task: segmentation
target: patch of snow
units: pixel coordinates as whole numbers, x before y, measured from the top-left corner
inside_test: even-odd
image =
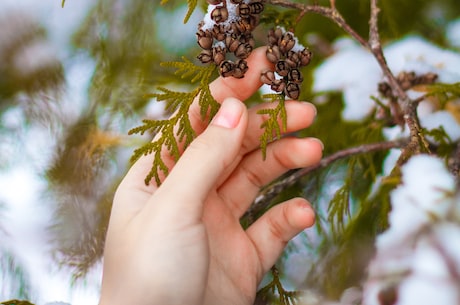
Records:
[[[447,25],[446,30],[446,38],[449,44],[453,47],[455,47],[460,48],[460,19],[456,19]]]
[[[455,196],[455,179],[446,169],[442,160],[432,156],[420,155],[411,158],[402,168],[402,184],[391,193],[391,201],[392,209],[389,215],[390,228],[377,237],[376,245],[377,253],[369,267],[369,277],[364,287],[364,298],[363,305],[369,305],[380,304],[378,295],[388,288],[395,289],[398,296],[398,305],[427,304],[457,304],[460,297],[458,289],[458,278],[454,275],[460,272],[460,211],[459,207],[460,197]]]
[[[360,121],[370,114],[376,105],[371,96],[378,96],[378,83],[384,81],[383,74],[374,57],[365,49],[350,39],[346,38],[337,41],[334,46],[336,53],[323,62],[314,72],[313,92],[342,91],[345,107],[342,115],[345,120]],[[418,36],[409,36],[384,47],[384,53],[390,70],[396,75],[404,71],[413,71],[419,74],[430,72],[438,74],[439,82],[452,83],[460,81],[460,54],[438,47]],[[413,98],[421,93],[410,92]]]

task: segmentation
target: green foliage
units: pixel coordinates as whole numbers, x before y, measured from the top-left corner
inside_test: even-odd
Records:
[[[342,120],[343,102],[341,94],[330,94],[327,98],[327,102],[315,105],[317,109],[318,113],[313,125],[299,133],[300,136],[312,136],[321,139],[325,145],[324,155],[328,155],[335,152],[359,145],[378,142],[383,140],[382,130],[383,126],[381,122],[376,121],[370,117],[362,122],[346,121]]]
[[[152,167],[145,179],[147,185],[153,177],[158,185],[161,183],[161,173],[167,175],[169,171],[168,165],[164,160],[165,156],[164,147],[175,161],[179,158],[181,150],[185,149],[192,141],[195,137],[195,132],[190,121],[189,114],[189,109],[197,97],[202,119],[212,118],[218,110],[219,105],[212,96],[209,87],[213,73],[215,72],[215,66],[208,66],[204,67],[195,65],[185,58],[183,58],[183,62],[169,62],[163,63],[163,66],[177,69],[176,74],[180,74],[182,78],[191,78],[191,83],[199,81],[199,86],[194,90],[190,92],[180,92],[174,91],[164,88],[158,88],[162,93],[149,94],[148,97],[157,99],[157,101],[165,101],[167,110],[174,114],[166,120],[144,120],[143,125],[130,130],[129,134],[142,134],[149,132],[159,135],[154,140],[135,150],[131,159],[132,163],[144,155],[153,154],[153,160]]]
[[[276,107],[259,110],[257,113],[262,115],[266,115],[267,119],[262,123],[261,127],[264,131],[260,139],[260,144],[262,151],[264,160],[266,156],[266,150],[267,146],[274,138],[277,139],[281,138],[281,135],[284,130],[286,130],[287,124],[287,116],[285,106],[285,96],[281,94],[267,94],[262,97],[266,99],[271,99],[271,103],[277,101]]]
[[[0,114],[10,107],[19,105],[18,95],[25,94],[32,98],[37,95],[53,92],[61,88],[64,82],[64,73],[62,64],[53,52],[48,50],[52,48],[47,40],[47,30],[33,18],[20,10],[0,15],[0,28],[5,28],[6,34],[0,33],[2,42],[0,45],[0,62],[2,63],[0,67]],[[38,43],[43,47],[41,57],[31,57],[28,55],[36,51]]]
[[[371,193],[371,188],[368,189],[368,196],[364,198],[358,198],[354,201],[360,204],[355,209],[342,231],[338,231],[332,232],[332,236],[324,239],[319,249],[318,260],[315,264],[312,264],[312,268],[308,274],[306,283],[313,289],[317,289],[330,298],[338,298],[345,289],[357,285],[358,287],[365,276],[366,267],[373,255],[375,237],[388,227],[387,217],[390,210],[390,193],[400,182],[399,171],[395,169],[391,175],[382,179],[376,191]],[[372,179],[364,176],[365,180],[375,183],[376,179]],[[335,196],[333,200],[341,200],[340,196]],[[331,204],[340,204],[340,202],[331,202]],[[353,194],[353,185],[350,192]],[[371,183],[372,188],[377,187]],[[339,192],[346,192],[341,190],[339,188]],[[381,160],[382,156],[377,158]]]
[[[116,115],[121,115],[131,116],[144,110],[148,100],[144,95],[153,87],[165,82],[166,72],[158,66],[158,62],[164,57],[154,34],[156,29],[161,25],[156,24],[152,14],[159,4],[154,1],[146,2],[141,0],[121,1],[117,4],[110,0],[100,0],[89,13],[84,22],[72,37],[72,43],[77,50],[84,50],[93,58],[96,65],[89,90],[89,107],[93,107],[106,113],[110,112]]]
[[[421,132],[425,137],[431,137],[436,144],[429,148],[435,151],[436,155],[442,158],[446,158],[450,156],[455,149],[456,143],[452,141],[442,126],[441,127],[429,130],[423,128]]]
[[[2,271],[0,274],[0,291],[4,291],[8,295],[11,297],[27,299],[30,299],[31,285],[28,279],[28,275],[21,264],[19,263],[17,259],[12,253],[5,249],[0,248],[0,270]]]
[[[101,131],[105,134],[121,121],[115,119],[122,113],[124,122],[143,114],[152,97],[165,102],[165,108],[174,115],[168,120],[144,120],[142,126],[132,129],[130,133],[157,134],[156,139],[133,152],[133,160],[152,152],[152,170],[146,180],[147,184],[153,177],[158,184],[162,175],[168,173],[167,153],[176,159],[195,136],[188,114],[192,102],[197,101],[203,121],[212,118],[219,106],[210,94],[209,84],[216,71],[214,66],[198,66],[184,57],[181,62],[175,62],[171,54],[161,50],[162,41],[155,37],[156,30],[166,25],[156,23],[151,14],[162,4],[173,3],[178,7],[187,3],[188,9],[184,19],[184,24],[198,7],[199,0],[164,0],[160,2],[139,0],[125,1],[99,0],[73,36],[73,51],[86,54],[96,64],[87,97],[87,111],[83,111],[76,124],[64,124],[65,136],[57,147],[56,156],[46,174],[50,187],[57,192],[56,224],[51,227],[56,233],[80,215],[84,205],[68,208],[72,203],[95,201],[94,215],[98,218],[96,226],[83,234],[84,238],[68,248],[70,239],[60,238],[58,249],[79,276],[84,275],[94,259],[100,257],[110,210],[110,197],[118,180],[110,178],[114,184],[107,185],[107,172],[114,171],[110,164],[124,145],[114,140],[111,144],[92,146],[95,132]],[[373,251],[373,242],[376,235],[386,228],[389,208],[389,194],[399,182],[398,168],[379,185],[375,183],[385,157],[385,153],[372,153],[349,158],[309,174],[294,185],[284,190],[274,201],[278,202],[299,194],[306,196],[314,204],[320,200],[330,202],[324,212],[318,209],[317,232],[323,240],[319,249],[310,248],[311,252],[318,251],[318,259],[307,279],[311,288],[324,292],[328,296],[338,296],[346,288],[359,283],[363,279],[365,267]],[[410,33],[417,33],[441,43],[446,23],[460,14],[459,0],[418,1],[416,5],[410,0],[378,1],[382,9],[380,22],[381,36],[386,42]],[[346,122],[341,119],[342,99],[338,93],[327,97],[327,103],[317,105],[319,115],[312,127],[297,133],[301,136],[318,136],[325,144],[325,156],[352,147],[382,140],[381,123],[370,119],[363,122]],[[315,55],[309,68],[313,68],[332,52],[332,42],[345,33],[332,22],[319,15],[307,14],[299,20],[300,11],[267,4],[261,19],[262,24],[278,24],[294,31],[301,41],[305,40]],[[13,99],[18,94],[58,89],[64,78],[64,70],[59,63],[35,75],[19,78],[8,69],[0,77],[0,112],[24,105]],[[280,137],[286,126],[284,97],[276,94],[263,97],[277,103],[274,107],[258,112],[269,119],[262,126],[261,146],[265,155],[266,147],[272,140]],[[352,3],[336,0],[337,7],[348,23],[365,38],[368,34],[369,0],[359,0]],[[443,109],[452,98],[460,97],[460,83],[425,85],[426,96],[435,99]],[[442,128],[421,131],[425,136],[432,137],[436,143],[429,148],[441,157],[450,155],[455,145]],[[285,305],[292,300],[277,278],[264,291],[278,293]],[[44,40],[46,34],[42,28],[35,25],[26,32],[31,41],[37,39]],[[180,88],[191,83],[199,87],[189,92],[171,90],[170,83]],[[327,194],[329,179],[342,182],[333,194]],[[28,288],[27,276],[15,260],[12,265],[22,274],[22,287]],[[311,97],[309,85],[306,78],[302,91],[304,96]],[[330,0],[319,0],[308,3],[329,6]],[[20,53],[21,48],[12,48],[12,52],[1,53],[10,56]],[[11,66],[10,57],[3,57],[4,69]],[[7,256],[2,256],[2,270],[10,263]],[[197,51],[191,48],[183,51],[191,58]],[[436,18],[432,12],[442,12],[446,18]],[[24,39],[14,46],[25,46],[29,40]],[[158,93],[146,95],[154,87],[159,88]],[[124,168],[116,168],[117,175],[123,175]],[[265,37],[265,33],[257,29],[257,37]],[[168,71],[165,67],[175,69],[174,73]],[[125,161],[116,160],[118,165]]]
[[[187,0],[188,10],[184,18],[183,22],[184,24],[188,22],[189,19],[195,10],[197,6],[198,2],[198,0]],[[169,2],[171,0],[162,0],[161,3],[163,5]]]
[[[8,301],[7,301],[0,303],[2,305],[35,305],[29,302],[30,301],[22,300],[10,300]]]
[[[351,217],[350,208],[350,187],[347,182],[349,181],[347,179],[344,185],[337,190],[334,195],[329,205],[328,210],[328,217],[327,219],[330,225],[333,236],[338,236],[339,232],[343,232],[345,225],[345,217]]]
[[[65,198],[56,209],[55,213],[54,222],[48,229],[53,233],[53,241],[55,245],[53,253],[55,259],[61,267],[64,267],[71,272],[73,282],[84,279],[85,275],[99,262],[103,254],[106,234],[109,220],[114,192],[120,181],[115,179],[111,186],[107,188],[105,193],[95,198],[89,198],[76,194],[67,194],[67,198],[61,194],[60,198]]]
[[[198,2],[197,0],[187,0],[188,10],[185,17],[184,18],[183,22],[186,23],[187,23],[189,19],[196,7]]]
[[[383,156],[374,156],[370,154],[362,154],[348,158],[347,162],[343,164],[347,169],[343,185],[335,192],[333,197],[329,204],[327,219],[330,227],[332,238],[336,242],[343,238],[344,231],[355,210],[359,210],[363,207],[358,206],[369,194],[380,170],[380,165],[383,160]]]
[[[296,19],[299,14],[296,10],[289,9],[285,9],[273,6],[266,6],[262,15],[261,14],[260,22],[263,24],[271,25],[272,27],[277,25],[285,27],[287,29],[294,29],[296,25]]]
[[[271,282],[257,292],[257,299],[259,299],[265,303],[265,302],[269,300],[271,304],[288,305],[292,305],[296,304],[296,299],[297,293],[294,291],[289,291],[284,288],[281,282],[280,275],[278,270],[275,265],[271,270],[272,278]]]
[[[440,107],[443,108],[445,107],[446,103],[454,98],[460,97],[460,83],[447,84],[445,83],[436,83],[432,84],[423,86],[426,91],[426,97],[433,97],[440,102]]]
[[[164,67],[173,68],[177,69],[174,73],[175,75],[179,75],[181,79],[188,79],[189,77],[191,83],[194,83],[200,80],[205,80],[208,78],[208,74],[214,72],[214,66],[208,65],[210,66],[198,66],[189,60],[185,57],[182,57],[183,62],[162,62],[160,65]]]
[[[164,161],[163,146],[165,146],[173,158],[176,160],[180,157],[179,141],[185,139],[186,143],[190,143],[196,135],[190,125],[188,114],[189,107],[195,98],[199,93],[199,89],[191,92],[185,93],[174,92],[163,88],[159,88],[164,94],[152,94],[152,97],[156,97],[160,101],[165,99],[168,103],[167,109],[172,110],[178,109],[177,113],[165,120],[143,120],[143,125],[130,130],[128,134],[133,134],[140,133],[141,135],[148,131],[160,135],[152,141],[135,150],[131,160],[133,163],[143,155],[153,154],[154,158],[152,167],[145,180],[147,185],[153,177],[158,185],[161,183],[160,171],[167,175],[168,173],[168,167]],[[180,125],[176,132],[175,125]],[[181,140],[176,140],[176,133],[179,138]]]

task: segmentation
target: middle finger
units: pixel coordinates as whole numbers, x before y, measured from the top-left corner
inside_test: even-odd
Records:
[[[260,149],[253,151],[245,156],[221,186],[217,190],[219,195],[233,213],[237,219],[242,216],[255,198],[261,187],[265,185],[286,172],[292,169],[310,166],[318,163],[322,156],[323,145],[317,138],[284,138],[271,143],[267,147],[267,158],[263,161]]]

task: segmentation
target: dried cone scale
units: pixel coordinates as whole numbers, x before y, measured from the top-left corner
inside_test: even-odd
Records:
[[[245,59],[249,56],[253,49],[255,44],[252,32],[258,24],[260,18],[259,14],[263,11],[264,7],[263,0],[208,0],[209,5],[212,5],[206,18],[198,25],[198,30],[196,34],[198,44],[202,49],[201,53],[196,57],[204,64],[213,63],[218,66],[220,75],[224,77],[229,77],[242,78],[248,69],[247,63]]]
[[[268,46],[266,52],[267,59],[275,65],[275,71],[265,71],[261,76],[261,81],[270,86],[272,90],[283,94],[291,99],[298,99],[300,95],[300,86],[303,81],[303,76],[299,68],[308,65],[311,59],[311,52],[298,44],[293,33],[287,32],[280,28],[270,29],[268,36]]]
[[[220,76],[227,77],[243,78],[248,68],[246,60],[255,46],[254,38],[252,32],[257,26],[264,8],[264,0],[207,0],[210,6],[207,14],[203,20],[198,26],[198,30],[196,34],[198,44],[202,49],[201,53],[196,57],[204,64],[212,63],[219,67]],[[274,71],[265,71],[261,76],[261,81],[271,87],[271,89],[286,96],[291,99],[298,99],[300,94],[300,87],[303,81],[303,77],[299,68],[308,65],[311,59],[311,51],[299,45],[293,33],[278,27],[268,31],[268,44],[266,54],[268,60],[274,64]]]

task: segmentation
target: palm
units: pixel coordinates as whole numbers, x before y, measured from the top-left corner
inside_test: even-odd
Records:
[[[112,293],[130,281],[143,283],[134,287],[137,293],[123,293],[118,296],[120,302],[127,301],[139,304],[150,304],[149,300],[159,300],[166,298],[168,304],[198,303],[213,304],[251,304],[254,300],[256,289],[263,275],[275,262],[288,240],[313,223],[315,215],[304,199],[293,199],[269,210],[246,230],[241,227],[239,220],[256,196],[260,188],[288,170],[315,164],[321,159],[321,144],[313,139],[284,138],[269,144],[266,153],[266,160],[262,159],[259,140],[264,117],[256,113],[261,109],[277,105],[260,105],[246,111],[238,100],[232,104],[242,111],[238,128],[225,130],[217,127],[206,129],[206,124],[201,121],[198,104],[192,105],[189,114],[193,128],[201,135],[191,144],[176,164],[166,153],[164,157],[172,171],[160,187],[153,185],[146,186],[142,183],[152,163],[152,156],[145,156],[135,163],[119,187],[114,201],[107,240],[104,271],[103,292]],[[250,69],[243,80],[219,79],[211,85],[211,92],[218,102],[228,97],[246,98],[258,88],[260,71]],[[309,126],[315,115],[315,108],[310,104],[288,101],[285,105],[288,118],[286,132],[293,132]],[[269,64],[264,58],[264,49],[252,53],[247,63],[263,70]],[[137,251],[135,260],[132,259],[133,248]],[[232,139],[220,137],[222,133],[226,134]]]
[[[262,265],[256,249],[253,243],[247,234],[240,225],[239,220],[232,212],[225,202],[211,198],[206,204],[203,220],[207,229],[210,255],[209,279],[208,284],[210,286],[207,290],[215,293],[207,296],[206,304],[218,304],[214,298],[220,298],[228,294],[240,299],[230,301],[231,304],[247,304],[254,299],[257,286],[264,272]],[[218,195],[210,196],[218,199]]]

